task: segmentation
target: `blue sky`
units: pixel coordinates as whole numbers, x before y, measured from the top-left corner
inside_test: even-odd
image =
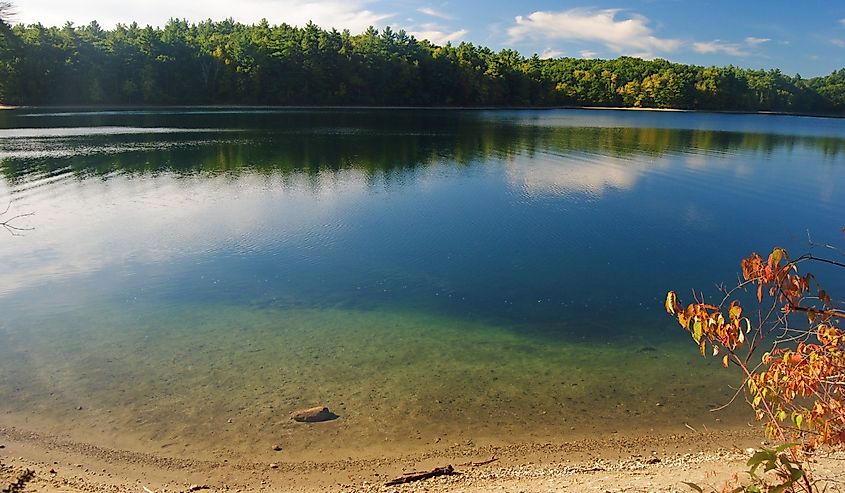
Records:
[[[118,22],[137,21],[141,24],[161,25],[173,16],[192,20],[233,18],[248,24],[266,18],[272,23],[305,24],[309,19],[322,26],[361,32],[369,25],[405,30],[420,38],[427,38],[437,43],[469,41],[496,49],[513,48],[527,55],[614,58],[620,55],[630,55],[704,65],[733,65],[756,68],[779,68],[789,74],[799,73],[805,77],[824,75],[845,66],[845,0],[707,1],[662,0],[564,1],[525,0],[520,2],[497,0],[474,2],[406,0],[145,0],[136,2],[100,0],[16,0],[16,22],[62,25],[67,19],[81,25],[95,18],[106,28]]]

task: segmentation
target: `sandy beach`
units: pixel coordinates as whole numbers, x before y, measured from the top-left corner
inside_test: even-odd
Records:
[[[0,428],[0,484],[6,487],[29,471],[33,471],[24,491],[94,492],[156,492],[219,491],[264,492],[274,491],[403,492],[420,491],[443,492],[519,491],[526,492],[568,491],[689,491],[682,481],[690,481],[720,489],[736,472],[742,471],[750,448],[761,445],[759,430],[755,427],[726,431],[624,436],[566,442],[531,443],[503,446],[476,446],[471,443],[453,444],[424,454],[396,455],[366,460],[353,458],[337,461],[285,461],[284,452],[267,451],[268,462],[194,460],[105,448],[14,428]],[[450,464],[459,474],[438,477],[397,486],[385,486],[385,482],[408,472],[429,470]],[[816,477],[843,477],[845,466],[842,456],[821,457],[814,465]]]

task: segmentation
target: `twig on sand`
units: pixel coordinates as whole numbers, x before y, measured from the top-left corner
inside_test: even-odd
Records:
[[[700,433],[700,432],[688,424],[686,423],[684,423],[684,426],[689,429],[695,433]]]
[[[444,467],[438,467],[428,471],[416,472],[403,474],[402,476],[391,480],[385,483],[386,486],[390,486],[428,479],[433,477],[457,474],[452,465],[448,465]]]
[[[464,467],[468,466],[472,467],[476,467],[492,463],[492,462],[499,461],[497,457],[493,456],[491,459],[483,461],[476,462],[472,462],[472,461],[460,464],[457,465],[460,467]]]

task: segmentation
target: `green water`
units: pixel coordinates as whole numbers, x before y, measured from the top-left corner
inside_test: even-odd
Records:
[[[433,449],[459,443],[549,442],[589,436],[741,425],[749,415],[740,405],[715,415],[708,410],[729,400],[737,375],[699,356],[689,338],[661,311],[665,290],[705,289],[735,278],[739,258],[776,245],[805,248],[808,229],[818,241],[833,241],[841,228],[845,172],[845,123],[838,120],[764,116],[577,111],[501,112],[366,110],[238,110],[34,113],[22,110],[0,114],[0,195],[12,213],[36,212],[15,224],[34,228],[0,242],[4,274],[0,282],[0,424],[52,433],[103,446],[180,456],[263,457],[273,444],[283,444],[286,460],[340,458]],[[325,403],[341,418],[315,426],[291,422],[291,410]]]
[[[519,336],[506,328],[424,313],[327,309],[262,310],[201,305],[162,311],[160,307],[138,306],[129,311],[97,307],[97,318],[28,320],[29,334],[8,339],[10,347],[19,348],[5,357],[3,395],[12,397],[3,407],[53,431],[61,431],[79,439],[126,449],[167,449],[169,453],[263,455],[276,442],[283,444],[292,458],[320,451],[323,458],[355,456],[370,448],[373,455],[464,443],[511,443],[529,440],[543,442],[680,427],[683,423],[719,427],[706,410],[720,403],[731,380],[726,373],[710,371],[692,357],[687,345],[659,344],[653,347],[636,335],[611,344],[585,340],[553,343]],[[313,403],[328,403],[341,418],[321,427],[291,423],[288,412]],[[721,413],[719,419],[736,419],[736,413]],[[73,340],[63,340],[72,330]]]

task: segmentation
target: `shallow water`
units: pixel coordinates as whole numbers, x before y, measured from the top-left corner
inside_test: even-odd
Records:
[[[15,222],[34,229],[0,240],[0,311],[0,422],[57,433],[101,445],[177,455],[258,455],[279,441],[291,459],[399,452],[466,441],[492,443],[563,440],[586,435],[735,425],[748,415],[741,406],[715,415],[707,410],[728,400],[737,375],[697,356],[695,346],[661,309],[666,290],[705,289],[735,278],[740,257],[778,245],[806,250],[808,230],[816,242],[839,241],[845,192],[845,121],[777,116],[598,111],[170,110],[0,113],[0,199],[11,204],[7,215],[36,212]],[[342,418],[315,427],[291,423],[290,410],[327,403]]]

